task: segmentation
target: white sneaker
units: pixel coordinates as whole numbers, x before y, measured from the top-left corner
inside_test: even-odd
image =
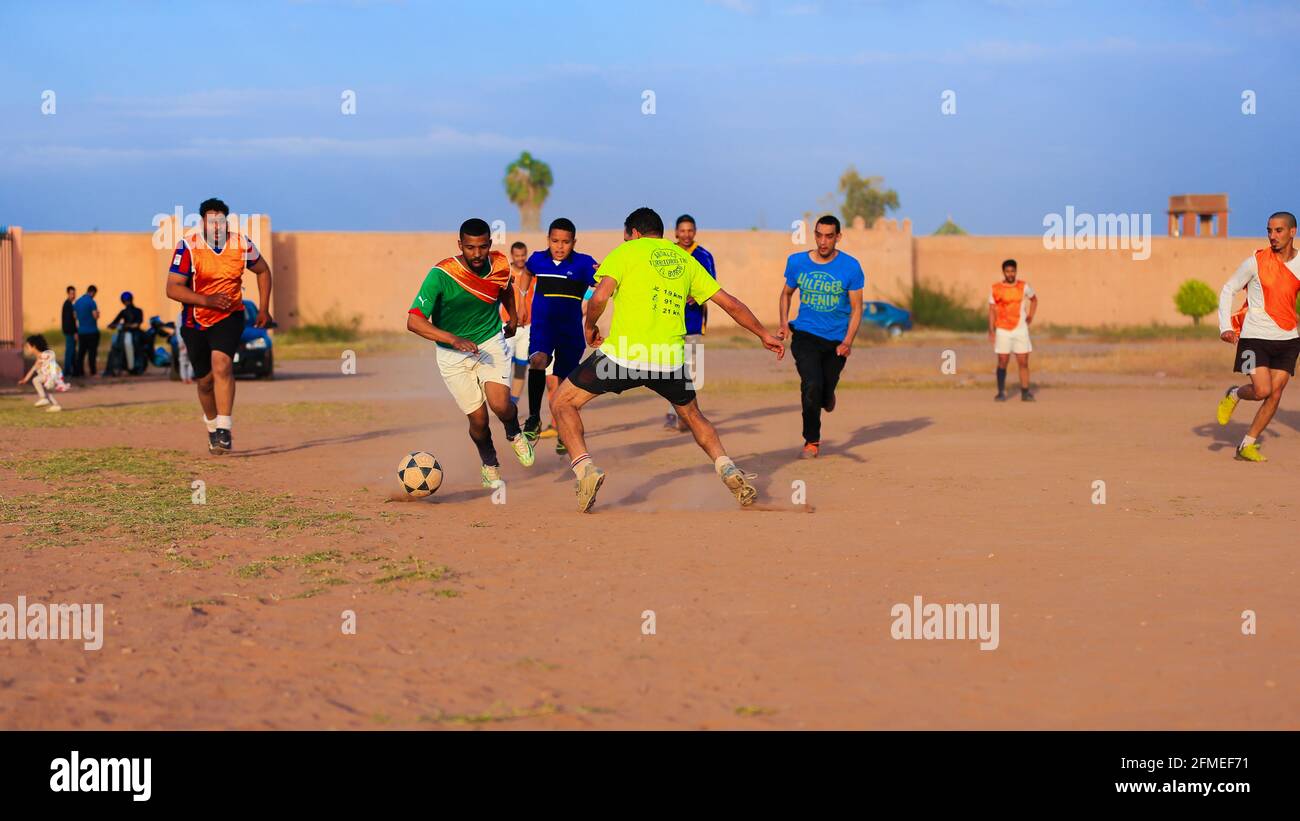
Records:
[[[46,408],[46,412],[59,412],[63,410],[61,405],[54,404],[50,404],[50,406]]]
[[[50,399],[46,398],[42,398],[34,403],[34,407],[42,407],[47,406],[52,404]]]

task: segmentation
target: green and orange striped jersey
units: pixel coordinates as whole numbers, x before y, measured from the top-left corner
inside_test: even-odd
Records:
[[[480,345],[501,332],[501,321],[498,309],[502,293],[509,283],[509,264],[505,254],[492,250],[489,257],[489,271],[481,276],[473,272],[456,257],[445,258],[429,271],[409,310],[423,315],[439,328]],[[439,346],[450,349],[452,346],[439,342]]]

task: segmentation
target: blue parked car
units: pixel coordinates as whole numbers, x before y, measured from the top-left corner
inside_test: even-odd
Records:
[[[904,331],[910,331],[913,326],[910,312],[886,302],[880,301],[866,301],[863,306],[863,321],[873,323],[883,328],[892,336],[898,336]]]
[[[233,359],[233,370],[235,375],[252,375],[258,378],[271,378],[273,374],[273,341],[267,329],[254,327],[259,312],[256,306],[251,300],[243,300],[245,324],[241,337],[240,345]]]

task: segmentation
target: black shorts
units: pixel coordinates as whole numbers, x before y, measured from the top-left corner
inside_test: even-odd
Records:
[[[580,363],[567,379],[577,387],[596,395],[607,393],[621,394],[625,390],[638,387],[647,387],[676,406],[686,406],[696,398],[696,393],[683,366],[672,372],[662,372],[624,367],[597,350]]]
[[[1270,340],[1254,338],[1240,338],[1237,345],[1234,372],[1250,374],[1256,368],[1283,370],[1294,377],[1297,359],[1300,354],[1300,339],[1278,340]]]
[[[232,358],[238,350],[245,323],[245,315],[243,310],[238,310],[208,328],[182,326],[181,332],[193,370],[194,378],[199,379],[207,376],[211,371],[211,357],[213,351],[219,351]]]

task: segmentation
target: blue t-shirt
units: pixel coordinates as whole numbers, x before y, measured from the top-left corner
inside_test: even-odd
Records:
[[[98,324],[93,312],[97,310],[97,304],[89,294],[84,294],[76,300],[73,307],[78,321],[78,333],[89,334],[98,332]]]
[[[790,326],[799,331],[834,341],[842,341],[847,334],[851,312],[849,292],[863,289],[865,282],[865,276],[858,260],[840,250],[829,263],[818,263],[813,261],[809,252],[797,252],[788,258],[785,278],[786,286],[799,289],[799,309],[796,319],[790,322]]]
[[[684,315],[685,325],[685,334],[690,335],[697,335],[703,333],[704,307],[698,304],[688,303],[685,307]],[[689,250],[692,255],[715,281],[717,277],[713,256],[706,250],[697,244]]]
[[[549,251],[533,252],[526,262],[526,268],[535,278],[531,320],[533,324],[555,322],[581,321],[582,303],[588,289],[593,286],[596,261],[592,256],[573,252],[564,260],[557,262],[553,260]]]

